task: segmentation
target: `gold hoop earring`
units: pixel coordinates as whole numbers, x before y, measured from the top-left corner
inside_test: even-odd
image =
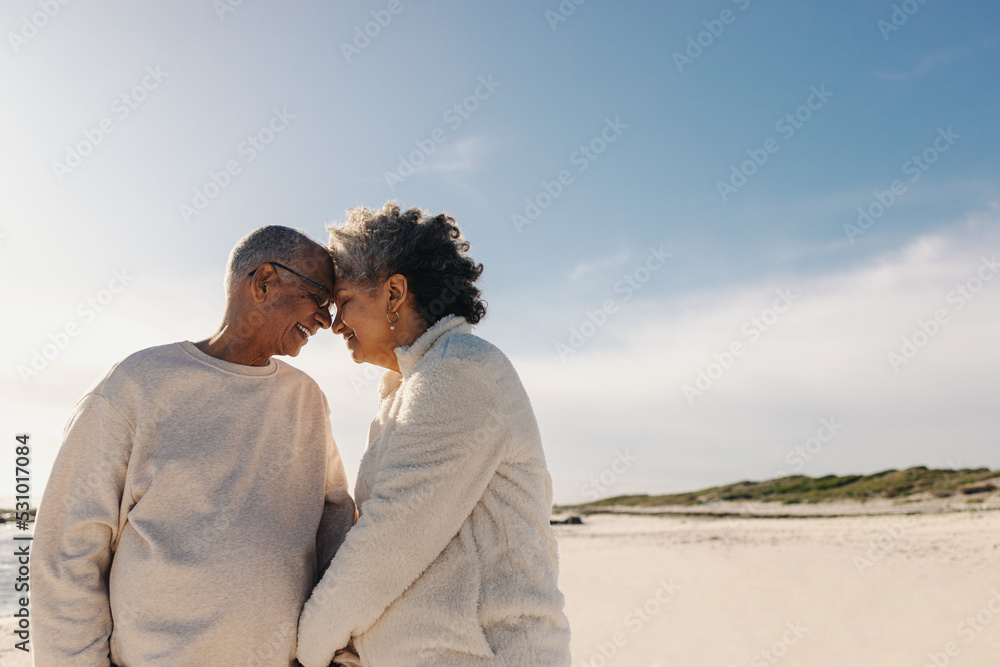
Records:
[[[398,312],[393,313],[392,311],[387,311],[386,316],[387,320],[390,324],[390,330],[394,330],[395,326],[394,325],[399,322],[400,316]],[[396,318],[393,320],[389,319],[389,314],[395,314]]]

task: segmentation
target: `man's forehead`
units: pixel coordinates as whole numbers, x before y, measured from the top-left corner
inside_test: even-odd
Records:
[[[302,247],[299,254],[304,261],[310,262],[317,266],[332,266],[332,258],[329,252],[322,246],[314,243],[308,244]]]
[[[305,248],[299,255],[299,262],[303,272],[309,272],[309,276],[315,279],[319,282],[332,284],[333,280],[333,272],[334,268],[331,256],[324,248],[318,246]]]

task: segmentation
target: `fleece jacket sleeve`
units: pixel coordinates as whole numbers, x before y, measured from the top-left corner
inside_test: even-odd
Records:
[[[497,418],[498,386],[476,365],[468,361],[449,359],[431,363],[408,378],[392,431],[380,444],[382,460],[369,498],[362,507],[361,516],[305,606],[299,622],[298,658],[305,667],[326,667],[336,650],[346,646],[351,636],[360,634],[377,621],[391,603],[400,597],[445,548],[480,501],[503,456],[498,430],[504,422]]]
[[[38,513],[32,553],[31,611],[33,623],[33,657],[35,666],[73,665],[83,667],[104,667],[111,664],[109,641],[112,625],[108,586],[108,574],[119,535],[119,520],[128,464],[135,432],[124,416],[100,394],[89,394],[81,400],[64,433],[64,439],[54,464]]]

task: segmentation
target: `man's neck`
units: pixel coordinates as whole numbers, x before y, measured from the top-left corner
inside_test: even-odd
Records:
[[[194,343],[197,348],[206,354],[215,358],[232,363],[251,366],[265,366],[269,363],[270,355],[262,350],[250,348],[246,344],[247,339],[253,336],[235,336],[233,332],[234,327],[228,322],[223,322],[218,331],[208,338]]]

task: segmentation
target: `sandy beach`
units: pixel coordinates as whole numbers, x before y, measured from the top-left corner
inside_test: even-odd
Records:
[[[1000,511],[976,511],[946,514],[809,518],[707,518],[592,515],[580,526],[557,526],[561,555],[561,581],[573,630],[573,666],[720,667],[780,665],[807,667],[856,665],[865,667],[986,666],[1000,662]]]
[[[573,667],[723,667],[784,665],[790,667],[860,666],[865,667],[983,667],[999,664],[1000,643],[1000,511],[980,510],[957,513],[863,516],[771,518],[648,516],[600,514],[586,517],[583,525],[555,526],[560,545],[561,581],[573,630]],[[0,667],[30,665],[29,657],[12,648],[12,623],[5,619],[0,628],[6,639],[0,650]]]

